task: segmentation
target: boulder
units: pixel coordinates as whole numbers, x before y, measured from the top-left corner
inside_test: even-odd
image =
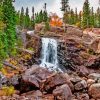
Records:
[[[91,45],[91,49],[96,53],[100,53],[100,38],[96,38],[98,39],[95,39]]]
[[[46,91],[51,89],[57,86],[65,84],[68,84],[73,91],[73,86],[69,79],[67,78],[66,77],[64,74],[58,73],[60,74],[56,74],[51,77],[48,78],[43,84],[44,87],[43,87]]]
[[[78,83],[79,82],[83,80],[79,77],[75,76],[76,77],[70,78],[70,81],[74,84]]]
[[[86,64],[86,65],[88,68],[92,68],[96,69],[100,68],[100,56],[95,57],[94,55],[92,58],[92,55],[90,59],[88,59],[88,60]]]
[[[25,74],[22,75],[22,77],[23,81],[34,86],[38,87],[39,89],[40,85],[40,82],[44,81],[42,80],[46,80],[46,78],[52,74],[52,73],[45,69],[40,67],[37,65],[33,66],[31,67],[33,68],[31,68],[27,70],[26,70]]]
[[[87,82],[88,86],[89,86],[95,83],[95,80],[91,79],[88,79]]]
[[[29,100],[42,100],[42,97],[43,95],[41,91],[37,90],[38,91],[33,91],[22,94],[21,95],[23,98],[24,96]],[[21,97],[20,96],[20,98],[21,98]],[[26,99],[25,98],[25,100],[26,100]]]
[[[79,95],[78,100],[90,100],[89,97],[89,95],[85,93],[86,94],[83,94]]]
[[[100,83],[94,83],[96,84],[92,84],[89,89],[89,95],[93,97],[95,99],[100,99]]]
[[[44,68],[42,68],[38,66],[34,65],[36,66],[34,66],[31,68],[27,70],[26,70],[25,74],[22,75],[22,78],[25,84],[26,82],[28,86],[33,86],[38,88],[42,91],[47,91],[48,93],[49,90],[52,91],[54,87],[55,88],[57,86],[65,84],[68,84],[71,88],[73,91],[73,86],[69,79],[68,78],[68,74],[59,73],[51,72]]]
[[[75,83],[75,90],[82,90],[87,88],[87,82],[85,80],[81,80],[83,81],[77,83],[76,85]]]
[[[63,85],[58,87],[56,87],[56,88],[53,92],[54,97],[58,100],[72,100],[72,94],[70,89],[68,85],[66,84]]]
[[[26,48],[31,48],[34,52],[35,53],[38,55],[39,53],[40,55],[41,43],[41,39],[38,35],[34,34],[35,35],[30,36],[32,35],[27,35]]]
[[[100,74],[98,73],[91,73],[93,74],[89,74],[88,78],[91,79],[92,79],[96,81],[99,79],[100,79]]]
[[[67,26],[67,34],[71,35],[75,35],[79,37],[82,37],[83,33],[83,32],[80,28],[73,26]]]

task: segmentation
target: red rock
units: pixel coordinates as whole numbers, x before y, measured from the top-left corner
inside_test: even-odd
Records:
[[[81,80],[83,81],[77,83],[76,85],[75,83],[75,90],[81,90],[87,88],[87,84],[85,80]]]
[[[100,99],[100,83],[94,83],[96,84],[92,84],[89,89],[89,95],[93,97],[95,99]]]
[[[54,97],[58,100],[72,100],[72,94],[70,89],[68,85],[66,84],[63,85],[58,87],[56,87],[56,88],[53,92]]]

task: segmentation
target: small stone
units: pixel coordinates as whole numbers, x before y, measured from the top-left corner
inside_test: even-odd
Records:
[[[80,97],[82,98],[79,100],[89,100],[89,95],[87,94],[82,94]]]
[[[73,77],[75,78],[70,78],[70,81],[75,84],[81,81],[82,81],[82,79],[78,77]]]

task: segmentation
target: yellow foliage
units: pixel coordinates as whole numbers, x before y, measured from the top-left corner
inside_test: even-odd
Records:
[[[30,54],[26,54],[24,57],[24,59],[31,59],[31,55]]]
[[[0,96],[10,96],[14,94],[16,92],[13,86],[8,86],[10,87],[5,86],[4,85],[0,91]]]
[[[3,68],[1,68],[0,71],[1,71],[3,75],[7,75],[7,71]]]
[[[5,26],[5,25],[1,20],[0,22],[0,30],[3,30]]]
[[[76,25],[77,27],[81,27],[81,23],[79,22],[77,22]]]

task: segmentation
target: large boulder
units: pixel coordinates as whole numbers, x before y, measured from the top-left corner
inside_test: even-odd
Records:
[[[53,89],[57,86],[65,84],[68,84],[71,88],[72,90],[73,88],[73,86],[68,78],[69,77],[65,74],[60,73],[50,72],[48,70],[35,65],[36,66],[34,66],[31,68],[27,70],[26,70],[25,74],[22,75],[23,82],[28,84],[29,86],[33,86],[38,88],[42,91],[47,91],[47,93],[50,89],[52,92],[52,88]]]
[[[67,33],[67,34],[71,35],[75,35],[79,37],[82,37],[83,33],[83,32],[80,28],[73,26],[69,25],[71,26],[68,25],[66,29]]]
[[[100,38],[96,38],[98,39],[95,39],[91,45],[91,49],[96,53],[100,53]]]
[[[76,85],[75,83],[75,90],[80,90],[88,88],[87,87],[87,82],[85,80],[81,80],[83,81],[77,83]]]
[[[93,97],[93,98],[97,100],[98,99],[100,99],[100,83],[94,83],[96,84],[92,84],[89,89],[89,95]]]
[[[100,68],[100,56],[95,57],[97,56],[92,57],[91,55],[91,58],[89,58],[86,64],[87,67],[96,69]]]
[[[100,79],[100,74],[98,73],[91,73],[93,74],[89,74],[88,78],[91,79],[92,79],[96,81]]]
[[[53,92],[54,97],[58,100],[72,100],[72,93],[68,85],[66,84],[63,85],[59,87],[56,87],[56,88]]]

